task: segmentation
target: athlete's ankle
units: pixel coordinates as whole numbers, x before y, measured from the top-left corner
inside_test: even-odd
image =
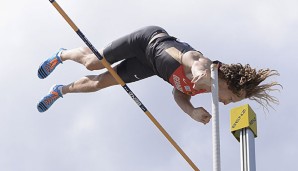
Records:
[[[63,91],[63,89],[64,85],[62,85],[58,87],[58,91],[60,92],[63,97],[65,94]]]
[[[58,52],[57,57],[59,61],[61,61],[62,64],[66,59],[63,57],[63,53],[67,50],[62,48],[60,48],[62,49]]]

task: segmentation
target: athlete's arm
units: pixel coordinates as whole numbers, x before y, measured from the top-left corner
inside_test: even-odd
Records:
[[[192,97],[181,92],[175,88],[173,88],[173,95],[176,102],[180,108],[192,118],[197,121],[200,122],[204,123],[202,124],[207,124],[210,120],[211,119],[211,115],[202,107],[194,108],[190,101],[191,98]]]
[[[200,88],[209,89],[209,88],[211,84],[210,76],[211,78],[210,66],[212,62],[211,60],[205,57],[200,53],[196,51],[190,51],[186,53],[185,53],[182,58],[182,64],[188,68],[189,68],[188,72],[191,74],[192,78],[192,83],[195,83],[194,88],[198,90],[200,85]]]

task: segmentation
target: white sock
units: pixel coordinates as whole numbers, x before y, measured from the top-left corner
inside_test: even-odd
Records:
[[[62,54],[64,50],[60,50],[62,51],[58,52],[57,57],[59,61],[61,61],[62,64],[63,62],[61,58],[61,54]]]
[[[62,85],[58,87],[58,89],[63,96],[64,94],[62,90],[63,86],[63,85]]]

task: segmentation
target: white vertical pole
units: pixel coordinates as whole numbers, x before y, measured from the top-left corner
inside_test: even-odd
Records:
[[[240,132],[240,141],[241,159],[241,171],[256,171],[256,167],[255,152],[255,137],[251,129],[245,128],[243,128]]]
[[[246,128],[247,132],[246,130],[246,138],[248,149],[248,158],[247,156],[248,161],[249,171],[256,171],[256,167],[255,150],[255,137],[252,131],[251,130]]]
[[[240,132],[240,155],[241,167],[241,171],[246,171],[246,147],[245,134],[243,130],[243,128]]]
[[[211,79],[212,103],[212,134],[213,154],[213,171],[219,171],[221,170],[220,161],[220,142],[219,123],[219,117],[218,100],[219,102],[218,93],[218,64],[213,63],[211,66]]]

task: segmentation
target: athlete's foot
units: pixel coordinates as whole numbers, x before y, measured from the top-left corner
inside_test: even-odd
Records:
[[[60,57],[61,54],[63,50],[66,50],[62,48],[60,48],[58,52],[53,55],[53,56],[49,58],[41,64],[38,70],[38,76],[40,79],[44,79],[45,78],[52,73],[53,70],[61,63],[62,63],[62,61]]]
[[[50,108],[51,106],[58,98],[63,97],[62,94],[60,87],[64,85],[55,85],[53,86],[52,86],[48,94],[38,103],[37,108],[39,112],[44,112]]]

